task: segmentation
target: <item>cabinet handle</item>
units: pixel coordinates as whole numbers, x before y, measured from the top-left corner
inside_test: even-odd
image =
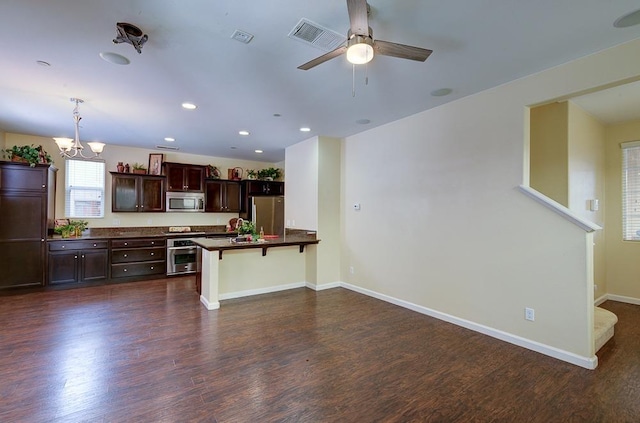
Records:
[[[84,254],[80,257],[85,258],[85,255]]]
[[[67,246],[64,245],[62,245],[61,248],[63,249]]]
[[[154,254],[154,252],[149,253],[151,254],[152,257]]]
[[[123,258],[124,256],[126,259],[127,255],[128,254],[123,254]]]
[[[151,265],[150,270],[153,270],[155,268],[152,266]]]
[[[127,272],[127,271],[126,267],[124,270],[123,268],[123,272]]]
[[[152,240],[151,245],[155,245],[155,241],[154,243]]]
[[[42,188],[46,188],[46,185],[44,184],[43,183]]]
[[[126,246],[129,244],[126,242],[123,244]]]
[[[74,259],[77,259],[79,257],[76,255],[75,254]]]
[[[95,247],[98,245],[95,243],[92,245]]]
[[[46,240],[42,239],[40,240],[43,242]]]

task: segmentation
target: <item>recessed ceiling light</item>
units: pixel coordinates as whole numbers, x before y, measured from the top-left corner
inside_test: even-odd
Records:
[[[102,59],[110,63],[120,65],[128,65],[130,62],[130,60],[124,56],[121,55],[116,53],[108,52],[102,52],[98,54]]]
[[[237,147],[233,146],[229,148],[233,150],[237,149]]]
[[[360,119],[355,122],[358,124],[369,124],[371,121],[368,119]]]
[[[181,104],[184,109],[190,110],[193,110],[197,108],[196,104],[185,102]]]
[[[166,137],[165,136],[164,141],[170,142],[174,142],[175,140],[175,138],[170,137]]]
[[[257,154],[263,153],[263,150],[261,150],[257,149],[256,151],[255,149],[255,153],[259,153]]]
[[[251,133],[248,131],[244,130],[240,130],[238,133],[243,136],[247,136]]]
[[[442,89],[437,89],[431,92],[431,96],[435,96],[437,97],[444,96],[448,95],[452,93],[452,89],[450,88],[440,88]]]
[[[51,66],[50,63],[49,63],[45,61],[39,60],[35,62],[37,63],[37,64],[41,66],[47,67]]]
[[[308,127],[301,127],[300,130],[302,132],[309,132],[312,130]]]
[[[279,113],[274,113],[273,116],[276,117],[280,117],[283,116]]]
[[[624,28],[636,25],[640,23],[640,9],[626,14],[617,19],[614,23],[613,26],[617,28]]]

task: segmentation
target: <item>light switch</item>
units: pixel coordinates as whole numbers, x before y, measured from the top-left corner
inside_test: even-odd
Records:
[[[353,205],[353,209],[356,211],[358,211],[362,208],[361,207],[360,203],[356,203]]]
[[[599,209],[599,200],[597,199],[591,199],[593,200],[589,200],[589,205],[590,211],[598,211]]]

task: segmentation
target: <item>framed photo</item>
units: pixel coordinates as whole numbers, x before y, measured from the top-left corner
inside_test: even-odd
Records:
[[[162,165],[164,158],[164,154],[155,154],[151,153],[153,154],[149,154],[149,159],[148,174],[153,175],[162,175]]]

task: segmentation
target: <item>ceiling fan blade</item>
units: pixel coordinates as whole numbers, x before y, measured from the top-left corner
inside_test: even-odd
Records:
[[[369,36],[369,30],[367,6],[367,0],[347,0],[347,5],[350,22],[351,34],[358,35]]]
[[[406,45],[379,40],[375,40],[373,46],[375,53],[383,55],[390,56],[424,62],[432,52],[432,50]]]
[[[330,52],[316,58],[298,67],[298,69],[304,70],[308,70],[331,59],[336,57],[346,52],[347,48],[346,46],[342,46]]]

